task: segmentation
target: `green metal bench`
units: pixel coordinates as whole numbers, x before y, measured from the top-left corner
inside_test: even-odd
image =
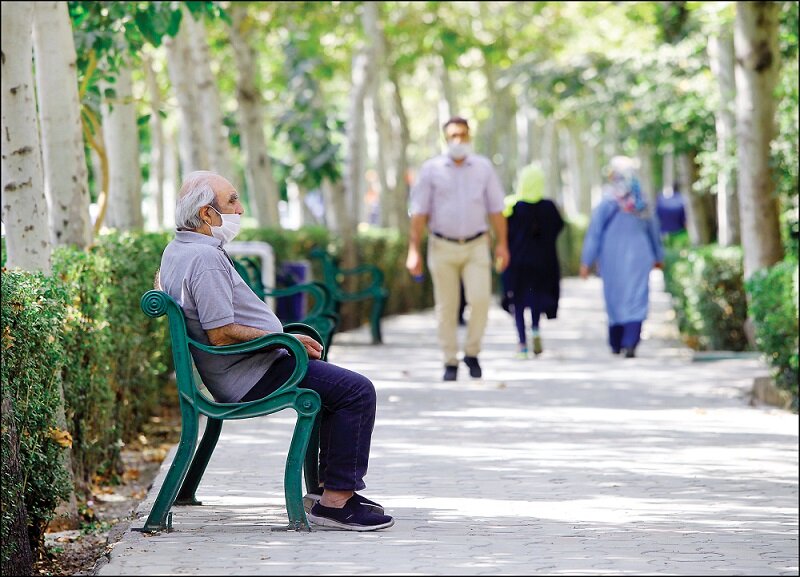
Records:
[[[294,321],[306,324],[317,330],[322,336],[325,354],[330,350],[335,332],[339,324],[339,316],[335,311],[335,303],[331,293],[323,283],[316,282],[302,283],[288,287],[280,288],[268,288],[263,285],[260,266],[254,258],[245,256],[231,257],[235,269],[256,295],[263,300],[269,297],[277,299],[303,293],[311,295],[313,303],[312,307],[302,319],[291,319]],[[327,356],[322,358],[327,361]]]
[[[309,360],[304,345],[290,333],[305,334],[322,343],[319,333],[310,326],[298,323],[284,325],[284,333],[272,333],[249,342],[215,347],[199,343],[188,336],[182,309],[171,297],[162,291],[150,290],[143,295],[140,304],[143,312],[154,319],[167,314],[181,411],[181,436],[176,453],[144,526],[136,529],[145,533],[171,529],[172,514],[168,511],[174,505],[201,505],[194,495],[218,440],[223,420],[252,418],[274,413],[290,407],[298,413],[286,461],[284,477],[284,495],[289,522],[287,530],[310,530],[303,504],[302,476],[305,472],[306,488],[318,487],[319,417],[322,402],[315,391],[298,387],[306,372]],[[225,355],[246,353],[276,347],[286,348],[297,361],[293,373],[277,390],[263,399],[239,403],[218,403],[198,389],[189,345],[208,353]],[[196,448],[200,414],[208,418],[202,439]]]
[[[309,254],[310,258],[319,260],[321,264],[325,286],[330,290],[338,312],[341,303],[359,301],[367,299],[373,300],[370,316],[371,335],[373,344],[382,344],[381,319],[389,293],[384,284],[384,276],[382,271],[374,265],[365,264],[349,269],[340,269],[333,257],[324,249],[316,246]],[[350,292],[345,289],[345,277],[359,277],[368,277],[369,281],[365,287]]]

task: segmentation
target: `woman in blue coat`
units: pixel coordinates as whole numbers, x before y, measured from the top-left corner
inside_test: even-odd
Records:
[[[597,264],[598,272],[603,282],[604,295],[609,327],[609,343],[613,354],[623,353],[628,358],[634,357],[640,338],[642,324],[648,314],[649,294],[649,277],[651,269],[663,267],[663,251],[658,222],[643,199],[639,183],[636,160],[618,155],[611,160],[603,199],[594,210],[584,241],[581,259],[580,276],[584,279],[588,277],[591,265]]]

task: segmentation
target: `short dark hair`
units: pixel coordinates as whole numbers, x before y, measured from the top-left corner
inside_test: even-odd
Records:
[[[460,124],[464,126],[469,130],[469,126],[468,122],[464,117],[454,116],[447,120],[443,125],[442,129],[445,131],[450,124]]]

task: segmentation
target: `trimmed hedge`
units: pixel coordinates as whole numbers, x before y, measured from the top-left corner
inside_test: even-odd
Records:
[[[775,385],[792,393],[797,407],[798,387],[798,263],[786,260],[768,269],[758,271],[745,283],[750,300],[750,310],[755,329],[757,345],[760,350],[764,351],[774,370]]]
[[[2,558],[4,566],[17,549],[17,544],[9,538],[14,513],[20,501],[24,502],[28,519],[28,536],[34,552],[42,541],[45,528],[59,502],[68,497],[70,490],[68,472],[61,466],[63,445],[58,442],[62,434],[57,425],[62,372],[66,359],[62,336],[64,329],[67,295],[62,283],[45,275],[3,270],[2,275],[2,340],[3,360],[0,371],[3,396],[10,398],[19,445],[15,447],[10,446],[7,431],[3,430],[2,505]],[[11,475],[8,465],[16,454],[19,460],[21,479]]]
[[[664,275],[667,290],[671,293],[680,331],[688,346],[697,350],[722,350],[743,351],[749,349],[744,328],[747,312],[747,306],[743,280],[742,253],[740,247],[720,247],[712,245],[700,248],[666,249]]]

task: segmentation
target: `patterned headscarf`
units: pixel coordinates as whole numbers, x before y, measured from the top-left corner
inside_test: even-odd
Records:
[[[643,216],[648,207],[642,193],[638,175],[638,162],[634,159],[623,156],[616,156],[611,159],[608,170],[607,182],[604,188],[607,195],[615,199],[621,211]]]
[[[513,212],[513,208],[517,202],[522,201],[530,203],[537,203],[543,198],[545,186],[545,175],[543,170],[538,163],[531,163],[520,171],[517,179],[516,190],[516,194],[505,196],[505,207],[502,213],[508,218]]]

